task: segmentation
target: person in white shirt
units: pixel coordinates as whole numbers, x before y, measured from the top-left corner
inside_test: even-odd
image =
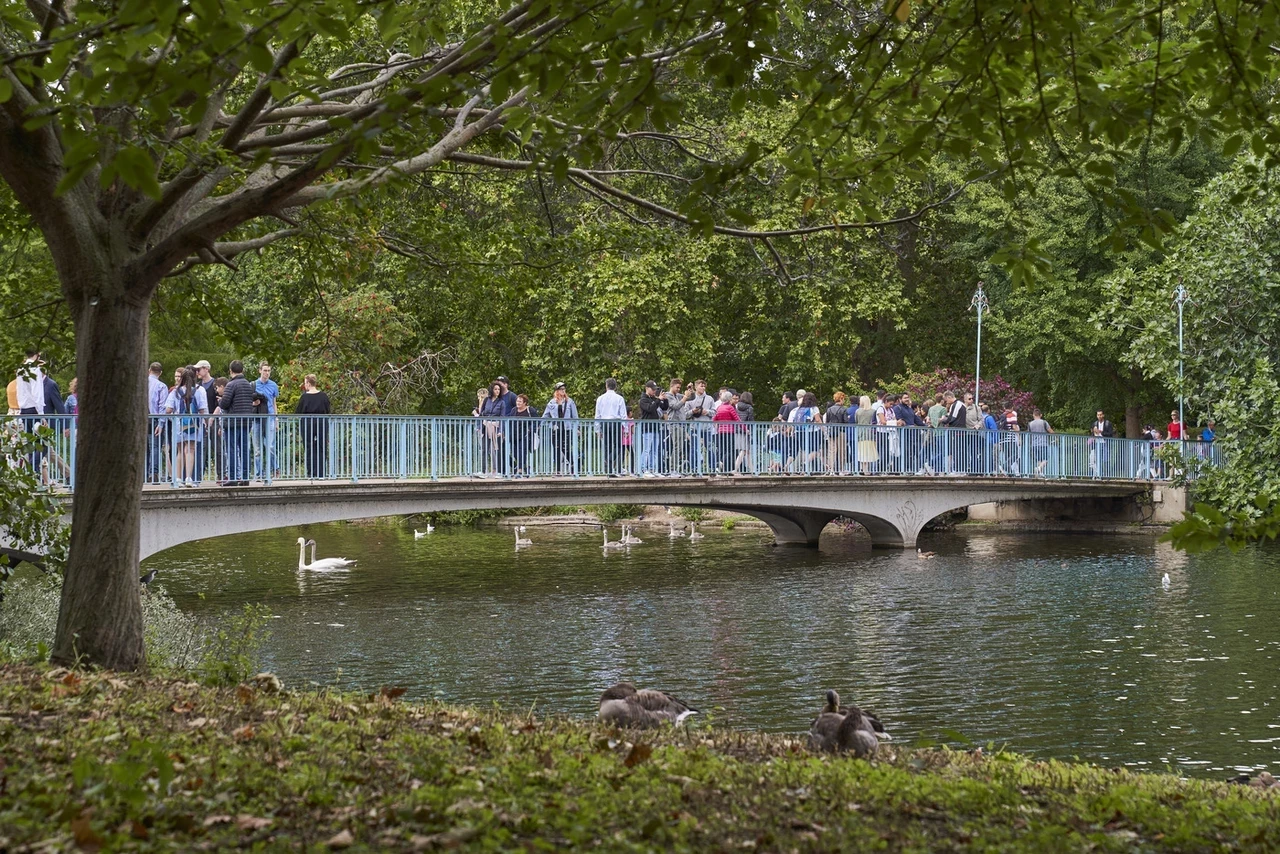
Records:
[[[24,362],[17,372],[17,406],[19,414],[26,416],[36,416],[43,415],[45,410],[44,374],[39,351],[34,348],[27,348]],[[35,450],[28,459],[34,471],[39,472],[43,462],[43,453]],[[23,420],[26,431],[33,432],[39,425],[39,418],[29,417]]]
[[[170,432],[166,419],[151,418],[152,429],[148,438],[146,461],[146,483],[158,483],[163,481],[163,462],[166,458],[169,445],[167,438]],[[160,378],[163,371],[161,362],[152,362],[149,367],[149,375],[147,380],[148,412],[152,417],[164,415],[170,389]]]
[[[39,350],[29,348],[26,352],[26,357],[22,366],[17,373],[17,392],[19,413],[25,415],[44,415],[44,373],[41,366]]]
[[[619,463],[621,455],[621,424],[597,424],[596,431],[601,438],[605,474],[610,477],[617,477],[619,473]],[[597,398],[594,417],[598,420],[621,421],[628,417],[625,400],[617,391],[617,381],[610,377],[605,384],[607,390]]]

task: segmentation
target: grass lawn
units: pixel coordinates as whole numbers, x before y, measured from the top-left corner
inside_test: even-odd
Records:
[[[184,681],[0,665],[0,851],[123,850],[509,850],[702,851],[1280,851],[1280,791],[997,754],[984,756],[943,750],[889,750],[875,762],[811,754],[800,739],[709,729],[619,733],[590,722],[400,701],[393,691],[372,696],[332,691],[277,692],[268,683],[216,689]]]

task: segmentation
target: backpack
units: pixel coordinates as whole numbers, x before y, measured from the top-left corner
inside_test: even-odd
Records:
[[[179,395],[179,412],[184,413],[180,419],[180,428],[185,431],[193,428],[197,422],[195,415],[198,411],[196,404],[196,396],[193,389],[190,400],[185,399],[182,395]]]

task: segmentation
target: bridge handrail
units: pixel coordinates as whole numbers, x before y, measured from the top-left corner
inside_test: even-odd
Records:
[[[1059,433],[770,422],[723,422],[370,415],[281,415],[149,416],[147,483],[183,486],[188,474],[197,482],[233,483],[328,480],[625,476],[736,475],[779,477],[800,475],[891,476],[942,474],[1020,478],[1162,481],[1180,474],[1193,479],[1203,467],[1222,465],[1217,444],[1181,440],[1149,441]],[[40,467],[47,484],[66,489],[75,488],[76,416],[14,416],[0,419],[0,429],[44,429],[43,450],[26,462]]]

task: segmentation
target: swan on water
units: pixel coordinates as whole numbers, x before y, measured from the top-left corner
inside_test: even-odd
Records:
[[[1170,577],[1168,573],[1164,573],[1162,579],[1161,583],[1164,590],[1168,591],[1171,587],[1171,581]]]
[[[669,538],[674,539],[683,537],[686,533],[681,529],[677,529],[674,525],[674,523],[670,523]]]
[[[931,551],[927,552],[917,548],[917,553],[918,559],[923,560],[932,559],[936,557],[936,553]]]
[[[635,545],[642,544],[643,541],[633,535],[630,530],[629,526],[624,525],[622,531],[622,542],[627,545]]]
[[[523,528],[518,528],[515,532],[515,544],[517,547],[533,545],[533,541],[531,539],[523,538],[519,535]]]
[[[414,529],[414,533],[415,539],[420,539],[425,537],[434,532],[435,528],[433,525],[428,522],[425,532]]]
[[[698,532],[696,527],[696,523],[690,522],[690,529],[689,538],[692,540],[700,539],[704,538],[704,535]]]
[[[625,547],[626,543],[619,541],[609,541],[608,539],[607,528],[602,528],[603,538],[603,549],[616,549]]]
[[[298,566],[299,570],[320,570],[343,569],[354,565],[357,561],[344,558],[328,558],[316,561],[315,554],[316,544],[314,540],[309,540],[299,537],[298,544],[300,549]],[[309,544],[312,548],[312,562],[307,564],[305,550]]]

